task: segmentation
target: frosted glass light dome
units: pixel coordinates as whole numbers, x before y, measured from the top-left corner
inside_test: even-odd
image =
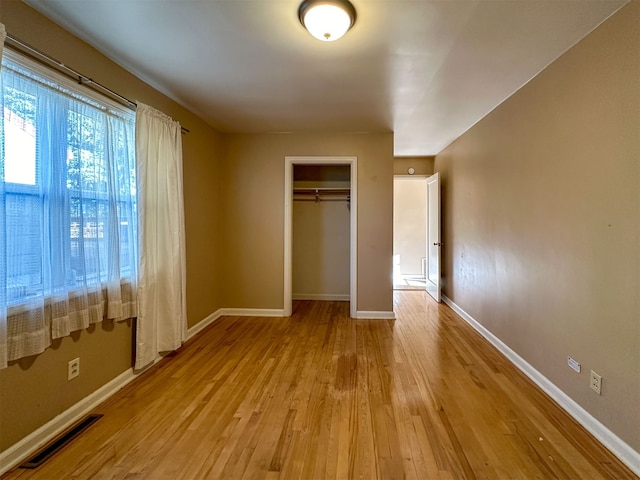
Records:
[[[340,38],[351,28],[355,21],[355,10],[353,6],[350,2],[346,1],[305,0],[299,7],[299,18],[301,22],[309,32],[313,36],[319,40],[327,42],[334,41]]]

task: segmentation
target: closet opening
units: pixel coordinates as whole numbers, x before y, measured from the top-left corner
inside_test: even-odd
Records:
[[[284,310],[286,317],[291,315],[293,300],[313,300],[350,301],[350,316],[356,317],[357,255],[356,227],[357,223],[356,157],[285,157],[285,261]]]

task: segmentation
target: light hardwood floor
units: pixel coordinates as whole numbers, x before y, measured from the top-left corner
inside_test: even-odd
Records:
[[[96,409],[105,416],[37,470],[16,469],[2,478],[11,479],[403,479],[594,479],[637,478],[446,306],[431,301],[423,291],[394,292],[397,320],[350,320],[348,302],[295,302],[292,318],[223,317],[190,342]]]

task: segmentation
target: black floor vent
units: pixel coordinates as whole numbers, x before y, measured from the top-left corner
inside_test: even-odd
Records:
[[[74,439],[95,422],[104,415],[92,414],[84,418],[52,441],[37,452],[25,462],[18,467],[22,468],[33,469],[38,467],[63,447]]]

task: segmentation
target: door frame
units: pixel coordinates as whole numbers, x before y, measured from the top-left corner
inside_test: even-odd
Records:
[[[350,165],[350,316],[355,319],[357,315],[357,184],[357,157],[351,156],[285,156],[284,188],[284,301],[283,305],[284,316],[291,316],[292,312],[292,259],[293,237],[293,171],[295,165]]]

